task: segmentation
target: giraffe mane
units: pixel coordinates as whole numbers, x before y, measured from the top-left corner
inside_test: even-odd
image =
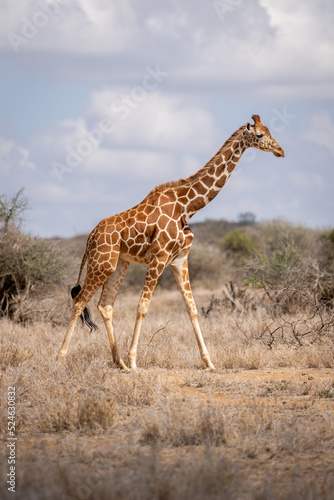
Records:
[[[154,188],[151,190],[149,194],[153,194],[159,192],[160,192],[166,189],[171,188],[177,187],[185,185],[189,183],[189,180],[183,178],[178,180],[164,183],[158,185]]]
[[[206,171],[209,166],[213,162],[223,153],[224,149],[228,149],[231,144],[245,127],[245,125],[243,125],[228,138],[223,145],[213,157],[198,171],[187,178],[182,178],[178,180],[164,183],[158,185],[150,191],[149,195],[159,192],[163,191],[167,189],[189,185],[191,182],[195,181],[201,177]]]

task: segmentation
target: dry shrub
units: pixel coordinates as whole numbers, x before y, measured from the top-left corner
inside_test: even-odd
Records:
[[[224,457],[217,457],[208,450],[204,453],[191,457],[174,457],[167,462],[159,454],[156,448],[150,446],[149,450],[131,451],[127,449],[127,453],[123,460],[107,468],[102,453],[96,457],[99,464],[98,470],[93,471],[91,466],[84,472],[67,458],[59,462],[54,463],[51,457],[37,450],[22,454],[18,480],[20,487],[14,496],[20,500],[88,499],[88,500],[136,500],[163,499],[176,500],[181,498],[187,500],[217,499],[222,498],[227,500],[236,498],[235,494],[243,495],[247,488],[245,482],[247,478],[243,472]],[[87,461],[87,453],[79,449],[76,454],[76,463],[83,463]],[[26,466],[33,461],[34,467]]]
[[[142,443],[161,443],[171,445],[176,447],[205,445],[218,446],[225,442],[225,420],[223,410],[213,403],[195,408],[191,411],[182,407],[182,403],[177,401],[168,401],[162,409],[162,412],[150,414],[148,419],[144,420],[141,438]]]
[[[233,329],[241,334],[241,345],[254,346],[265,346],[271,350],[284,345],[296,348],[317,344],[332,347],[334,340],[334,309],[326,304],[321,303],[319,299],[310,289],[308,293],[292,291],[290,295],[289,287],[282,293],[254,289],[231,283],[223,289],[223,294],[212,295],[209,303],[202,307],[202,314],[205,319],[213,323],[226,321],[227,313],[234,319]],[[230,364],[224,366],[232,368]],[[231,323],[231,319],[227,320]]]
[[[251,344],[257,343],[272,349],[284,345],[294,348],[309,346],[314,344],[331,346],[334,341],[333,331],[334,323],[334,311],[318,311],[311,313],[298,311],[294,314],[283,314],[277,315],[250,313],[246,316],[242,316],[236,319],[236,325],[238,329],[243,335],[246,343]]]
[[[265,292],[269,303],[265,305],[270,312],[278,314],[294,313],[299,309],[310,315],[327,316],[333,311],[334,303],[334,296],[331,291],[334,277],[334,247],[330,235],[313,231],[309,229],[285,223],[273,222],[263,227],[263,233],[265,240],[262,244],[262,248],[247,261],[244,268],[244,282],[256,288],[262,288]]]
[[[84,397],[78,398],[73,398],[66,397],[58,400],[53,404],[50,400],[48,405],[43,407],[39,414],[38,422],[40,432],[46,433],[50,433],[66,431],[81,431],[86,433],[104,431],[112,428],[116,420],[117,416],[116,406],[114,401],[108,398],[102,399],[100,395],[89,394]]]
[[[60,251],[55,242],[32,237],[21,233],[17,228],[12,228],[5,233],[0,235],[0,313],[21,321],[28,319],[24,303],[30,299],[31,295],[39,291],[43,291],[47,285],[60,283],[66,269],[67,263],[67,257]]]
[[[5,371],[7,367],[14,367],[18,366],[23,363],[28,359],[32,358],[33,354],[32,350],[28,349],[22,348],[16,344],[12,343],[4,346],[2,342],[0,346],[1,351],[0,364],[0,369]]]
[[[18,470],[18,480],[20,487],[14,496],[19,500],[68,500],[72,499],[105,500],[149,500],[154,499],[183,500],[220,500],[250,499],[263,500],[280,500],[293,498],[295,500],[316,499],[331,500],[334,485],[333,476],[329,473],[325,478],[317,479],[309,474],[305,476],[300,473],[300,464],[296,462],[280,469],[275,466],[275,461],[263,462],[260,467],[265,471],[266,477],[263,482],[254,481],[255,466],[248,468],[236,464],[228,455],[220,456],[214,448],[208,448],[195,455],[177,456],[165,460],[154,446],[145,451],[139,450],[128,454],[121,462],[108,467],[101,452],[96,458],[100,466],[94,471],[91,466],[84,471],[66,457],[60,461],[55,462],[50,455],[34,449],[21,455],[21,466]],[[76,453],[76,463],[85,463],[88,459],[88,454],[79,448]]]
[[[225,277],[230,275],[230,270],[227,262],[226,261],[226,256],[220,251],[219,247],[195,240],[192,246],[192,248],[189,254],[189,274],[191,282],[194,287],[201,283],[201,286],[210,288]]]
[[[333,437],[334,423],[333,415],[326,411],[309,412],[308,419],[301,420],[298,414],[279,414],[264,399],[261,403],[249,402],[240,405],[241,408],[219,405],[215,402],[207,402],[184,408],[184,403],[177,401],[169,401],[158,411],[151,413],[141,423],[141,443],[177,447],[193,446],[226,447],[237,447],[241,455],[250,458],[272,458],[283,454],[290,455],[297,453],[305,453],[310,450],[321,453],[324,442],[329,449],[334,449],[334,441]],[[275,391],[280,391],[285,399],[292,393],[289,388],[283,383],[276,387]],[[267,392],[268,396],[272,397],[272,391]],[[317,393],[319,399],[322,393]]]
[[[183,336],[177,325],[171,326],[170,330],[163,335],[153,343],[149,345],[142,344],[138,350],[138,357],[140,364],[144,368],[149,368],[155,366],[166,369],[181,368],[185,368],[193,366],[194,362],[194,358],[199,361],[198,353],[195,352],[195,356],[190,356],[194,353],[190,350],[188,345],[195,342],[194,336],[186,320],[187,338],[184,344],[182,341]],[[143,344],[144,342],[144,334],[143,336]]]
[[[140,373],[120,374],[120,376],[107,379],[110,386],[110,392],[119,405],[141,407],[150,406],[158,403],[161,399],[165,397],[169,390],[168,385],[163,381],[162,377],[156,374],[142,372]]]

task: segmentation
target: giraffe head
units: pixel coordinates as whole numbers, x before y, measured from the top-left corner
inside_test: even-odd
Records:
[[[273,138],[270,133],[269,129],[261,123],[260,117],[257,115],[253,115],[252,118],[254,120],[254,124],[247,123],[245,131],[246,132],[246,136],[249,142],[249,146],[254,147],[263,151],[272,152],[275,156],[280,157],[284,157],[285,155],[284,151],[279,145]]]

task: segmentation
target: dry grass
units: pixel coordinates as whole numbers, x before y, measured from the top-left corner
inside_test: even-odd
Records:
[[[112,363],[106,333],[97,312],[91,310],[101,329],[90,334],[79,326],[74,334],[67,357],[59,363],[56,356],[66,329],[45,322],[22,326],[5,319],[0,320],[1,409],[1,433],[3,440],[0,456],[7,470],[7,419],[6,396],[8,386],[16,386],[16,416],[18,447],[16,499],[35,499],[191,499],[331,499],[334,485],[334,378],[333,333],[328,332],[315,342],[299,346],[276,342],[270,349],[259,334],[266,319],[262,312],[249,312],[242,316],[222,310],[200,320],[207,345],[218,371],[209,373],[202,370],[197,345],[178,292],[162,292],[157,289],[144,325],[139,345],[137,373],[121,373]],[[126,357],[134,322],[137,296],[124,292],[119,297],[115,310],[114,325],[121,353]],[[196,295],[199,310],[208,303],[210,292],[199,291]],[[66,300],[54,324],[69,316]],[[0,489],[1,498],[10,498],[3,478]]]

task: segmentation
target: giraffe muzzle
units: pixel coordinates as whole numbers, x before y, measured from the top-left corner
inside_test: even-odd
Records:
[[[278,147],[273,153],[276,157],[285,157],[285,154],[283,149],[279,146]]]

